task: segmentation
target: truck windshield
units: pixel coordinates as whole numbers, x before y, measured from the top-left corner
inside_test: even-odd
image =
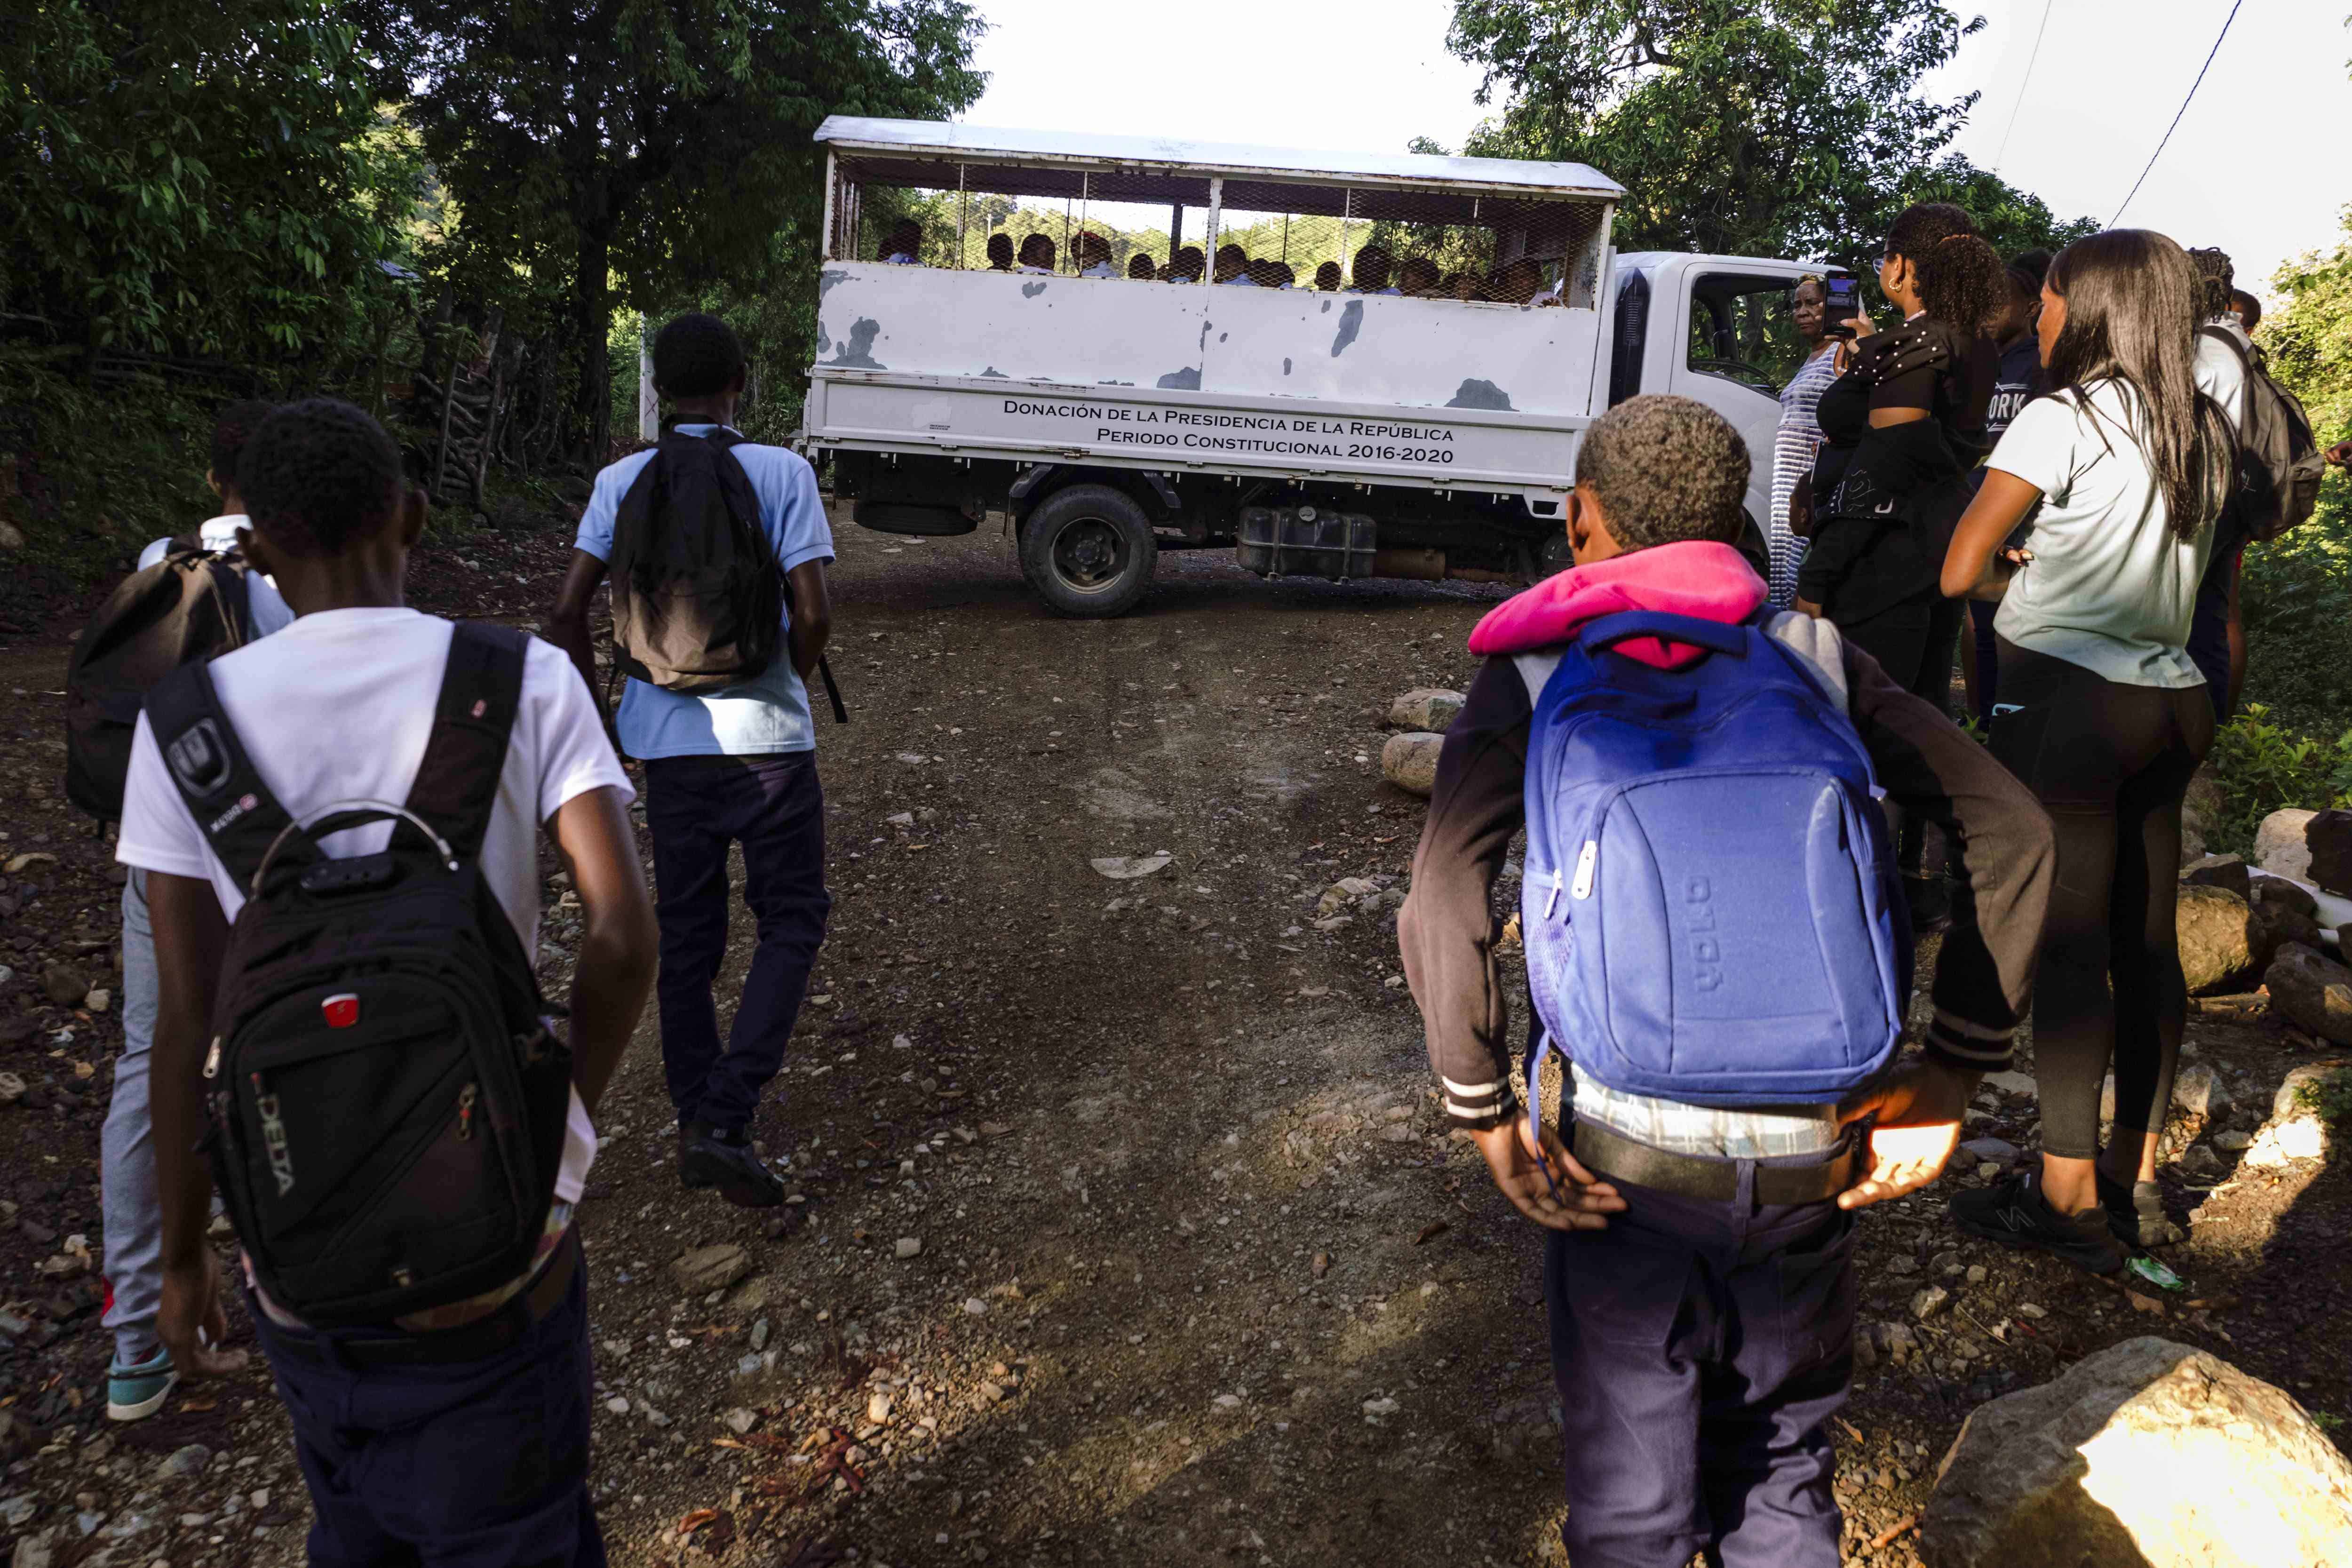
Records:
[[[1773,397],[1805,360],[1805,347],[1795,328],[1791,310],[1793,286],[1790,279],[1707,273],[1696,278],[1692,290],[1686,363],[1690,371],[1727,379]]]

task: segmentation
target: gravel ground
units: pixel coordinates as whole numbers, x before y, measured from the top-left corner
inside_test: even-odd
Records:
[[[819,727],[836,909],[807,1013],[756,1131],[792,1168],[795,1201],[775,1220],[677,1189],[654,1030],[644,1029],[606,1103],[603,1149],[583,1213],[598,1364],[597,1493],[616,1563],[1557,1563],[1560,1503],[1536,1242],[1438,1117],[1392,935],[1422,805],[1379,779],[1380,710],[1407,687],[1467,684],[1466,631],[1500,590],[1414,584],[1261,584],[1217,555],[1168,555],[1144,608],[1115,623],[1055,619],[1028,593],[994,524],[963,540],[902,541],[861,531],[837,519],[835,664],[854,722]],[[50,1000],[50,964],[103,990],[117,984],[109,850],[61,801],[61,683],[74,615],[0,650],[12,744],[0,752],[0,1066],[29,1088],[0,1114],[0,1541],[55,1532],[54,1565],[298,1563],[307,1506],[266,1373],[183,1390],[154,1420],[112,1428],[101,1417],[108,1338],[97,1326],[98,1140],[119,1032],[113,1014]],[[1979,1170],[1864,1217],[1864,1368],[1839,1435],[1850,1562],[1906,1565],[1934,1468],[1972,1405],[2116,1340],[2155,1331],[2200,1345],[2286,1387],[2329,1422],[2352,1409],[2338,1318],[2347,1286],[2346,1174],[2318,1162],[2237,1172],[2167,1173],[2193,1238],[2167,1255],[2185,1290],[2119,1289],[1960,1238],[1942,1202]],[[569,541],[554,528],[430,544],[415,574],[423,607],[529,622],[550,603]],[[2194,1020],[2190,1045],[2236,1104],[2179,1134],[2252,1130],[2287,1068],[2319,1058],[2259,1017]],[[2030,1079],[1984,1090],[1969,1133],[2033,1146]],[[573,932],[551,862],[548,979],[562,986]],[[1090,859],[1164,852],[1164,869],[1112,881]],[[721,999],[739,979],[751,932],[742,914]],[[1372,891],[1324,900],[1343,877]]]

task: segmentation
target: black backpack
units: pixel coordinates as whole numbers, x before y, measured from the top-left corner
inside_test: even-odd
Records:
[[[110,595],[78,639],[67,674],[67,795],[71,804],[102,821],[120,821],[135,723],[144,695],[170,671],[240,647],[253,638],[247,577],[251,568],[240,551],[207,552],[193,540],[174,540],[163,560],[126,578]]]
[[[520,699],[527,637],[506,627],[460,623],[456,628],[429,740],[404,807],[376,800],[340,803],[298,823],[270,796],[222,710],[205,664],[185,665],[157,684],[145,708],[168,768],[216,857],[249,893],[231,930],[203,1074],[211,1119],[206,1148],[229,1215],[261,1288],[276,1303],[317,1327],[369,1325],[473,1297],[520,1277],[533,1263],[551,1204],[569,1105],[570,1052],[551,1030],[527,954],[477,865]],[[336,831],[392,818],[389,846],[374,855],[328,858],[318,841]]]
[[[2260,349],[2252,352],[2228,329],[2207,325],[2199,334],[2220,342],[2239,358],[2243,373],[2243,393],[2239,408],[2225,410],[2237,439],[2233,503],[2240,507],[2246,533],[2255,541],[2270,541],[2309,520],[2315,510],[2326,464],[2302,403],[2270,374]]]
[[[609,563],[616,672],[664,689],[688,693],[712,690],[751,680],[765,671],[780,649],[783,605],[778,562],[748,477],[730,449],[742,438],[720,427],[703,437],[667,433],[619,502]]]

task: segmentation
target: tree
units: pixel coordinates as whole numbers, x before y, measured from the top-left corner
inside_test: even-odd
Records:
[[[2004,250],[2047,243],[2063,231],[2038,200],[1944,153],[1976,99],[1925,99],[1918,84],[1983,23],[1962,23],[1937,0],[1457,0],[1448,47],[1485,69],[1479,101],[1503,94],[1501,114],[1480,127],[1466,150],[1475,154],[1587,162],[1628,187],[1615,226],[1617,246],[1747,255],[1821,256],[1854,267],[1871,253],[1908,199],[1957,199],[1977,215]]]
[[[0,293],[12,329],[92,349],[122,347],[231,358],[320,361],[364,340],[366,320],[394,291],[381,263],[400,258],[415,162],[378,121],[374,96],[358,58],[356,32],[326,0],[28,0],[0,21]]]
[[[505,267],[545,289],[548,273],[562,274],[562,325],[578,360],[576,432],[592,452],[603,451],[611,420],[606,339],[615,299],[647,309],[737,273],[771,270],[778,235],[813,268],[822,204],[821,155],[809,138],[828,112],[936,118],[970,105],[983,84],[969,62],[981,24],[963,0],[553,0],[535,5],[480,5],[470,0],[360,0],[383,88],[399,95],[458,212],[459,247],[450,260],[488,279]]]

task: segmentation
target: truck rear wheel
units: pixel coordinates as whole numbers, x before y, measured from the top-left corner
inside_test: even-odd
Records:
[[[1024,576],[1054,609],[1067,615],[1087,617],[1112,617],[1131,609],[1146,593],[1156,566],[1157,542],[1148,517],[1136,500],[1108,485],[1081,484],[1055,491],[1031,512],[1021,530],[1020,560]]]

